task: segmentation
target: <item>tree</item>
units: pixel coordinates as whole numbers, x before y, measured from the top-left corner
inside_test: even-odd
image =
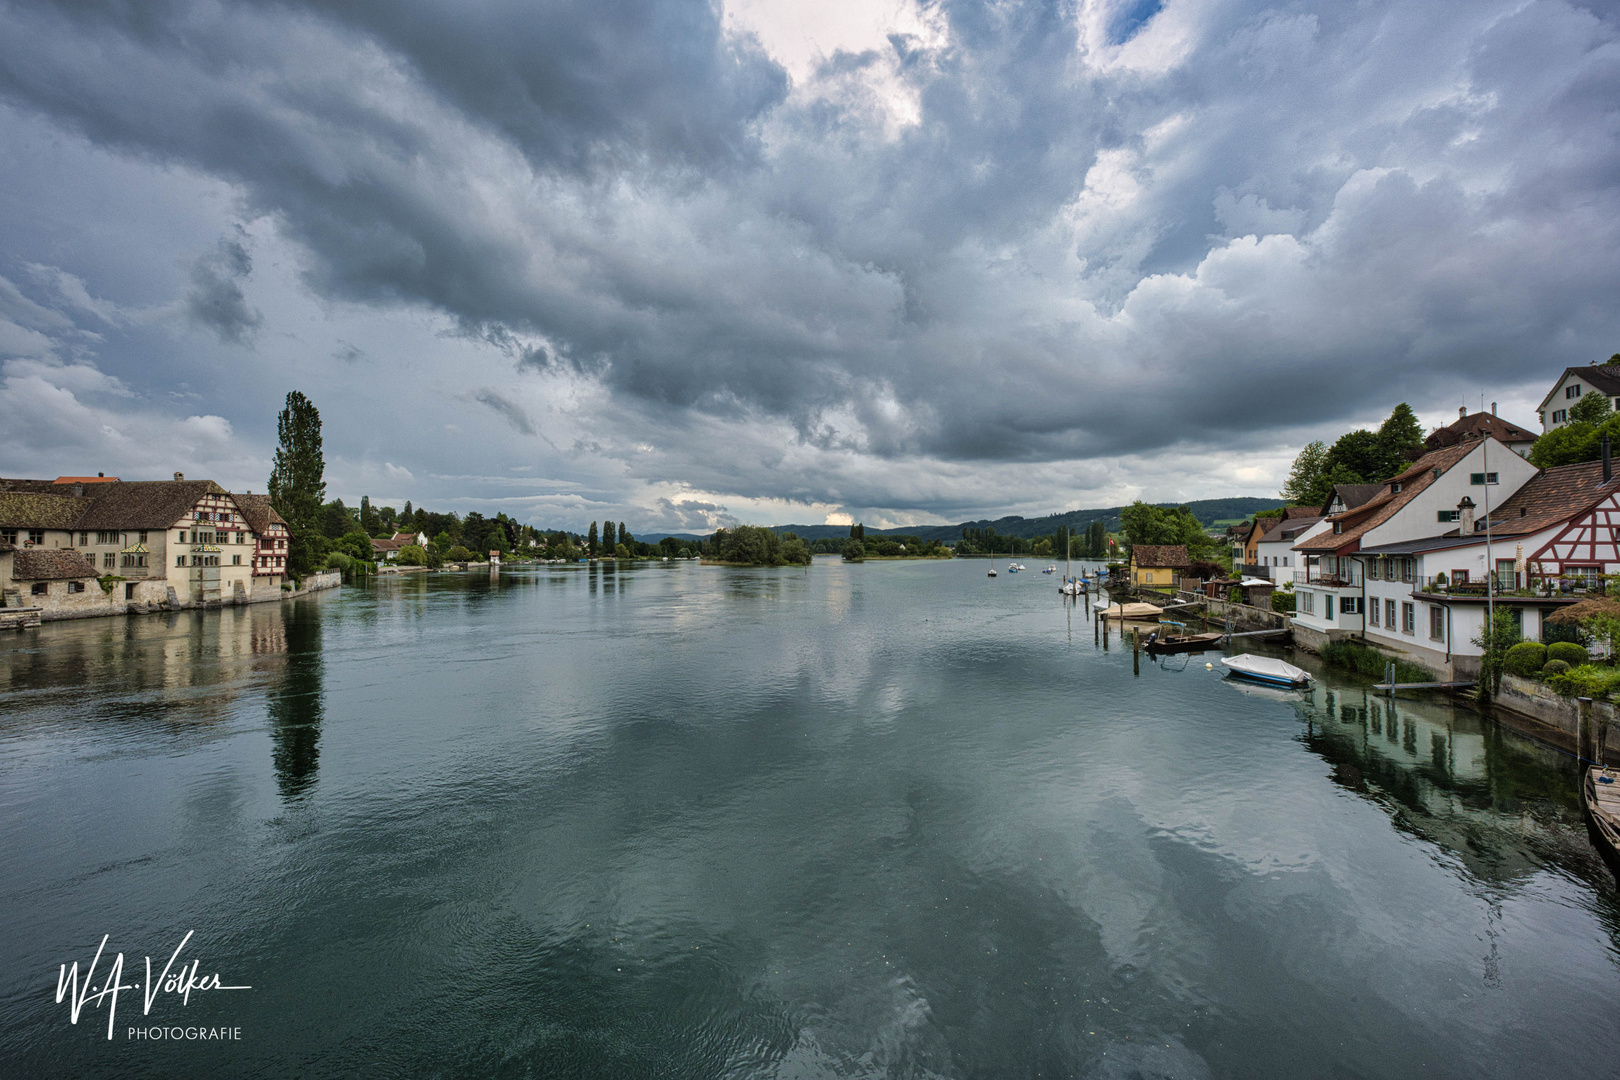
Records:
[[[399,564],[417,566],[426,565],[428,558],[426,551],[418,545],[407,545],[400,549],[396,560]]]
[[[1327,448],[1321,440],[1316,440],[1304,447],[1294,461],[1288,478],[1279,495],[1291,505],[1320,505],[1326,501],[1326,492],[1321,489],[1328,473]]]
[[[1481,666],[1476,696],[1480,702],[1488,701],[1491,696],[1499,691],[1507,651],[1521,640],[1521,635],[1514,623],[1512,613],[1499,607],[1490,626],[1481,628],[1480,634],[1471,639],[1472,643],[1482,649]]]
[[[287,567],[289,577],[302,578],[311,572],[325,551],[321,532],[325,489],[320,416],[316,408],[301,392],[293,391],[287,395],[285,406],[278,418],[278,443],[268,487],[272,507],[287,521],[290,534]]]
[[[1569,421],[1588,424],[1595,426],[1601,425],[1615,413],[1607,395],[1594,390],[1588,392],[1569,409]]]
[[[336,500],[324,506],[322,521],[322,532],[327,539],[338,539],[353,530],[355,523],[352,514],[341,500]]]
[[[842,558],[846,561],[862,561],[865,556],[864,544],[859,539],[851,539],[846,542],[842,551]]]
[[[401,513],[401,521],[406,524],[409,524],[413,517],[412,501],[407,499],[404,505],[403,511]]]
[[[587,552],[592,558],[597,554],[599,539],[597,523],[594,521],[590,523],[587,539]]]
[[[1326,471],[1330,475],[1341,471],[1351,478],[1341,482],[1355,483],[1374,482],[1384,479],[1387,471],[1384,446],[1378,435],[1364,429],[1357,429],[1341,436],[1328,451],[1326,459]],[[1330,486],[1318,503],[1326,500],[1331,491]]]
[[[602,528],[601,541],[604,552],[610,555],[614,555],[617,542],[615,522],[608,520],[603,522]]]
[[[377,511],[373,508],[367,495],[363,495],[360,508],[360,523],[361,529],[371,536],[378,536],[381,528],[381,521]]]
[[[1422,455],[1424,440],[1422,428],[1414,412],[1407,403],[1402,402],[1395,407],[1379,429],[1377,435],[1385,456],[1384,472],[1379,481],[1404,471],[1406,464]]]
[[[635,541],[623,522],[618,522],[618,535],[620,543],[635,550]]]

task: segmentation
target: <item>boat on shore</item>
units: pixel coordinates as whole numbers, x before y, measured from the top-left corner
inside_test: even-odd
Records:
[[[1312,680],[1309,673],[1280,659],[1249,654],[1241,654],[1237,656],[1223,658],[1221,662],[1232,675],[1271,685],[1290,686],[1305,686]]]
[[[1620,861],[1620,769],[1603,766],[1592,766],[1587,769],[1584,784],[1585,807],[1595,833],[1606,849],[1605,853],[1612,863]]]

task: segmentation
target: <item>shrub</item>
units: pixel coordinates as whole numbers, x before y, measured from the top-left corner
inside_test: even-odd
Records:
[[[396,560],[400,565],[421,566],[426,565],[427,555],[423,548],[417,545],[407,545],[400,549]]]
[[[1348,641],[1329,643],[1321,651],[1322,657],[1329,663],[1356,671],[1369,677],[1381,679],[1386,673],[1386,665],[1392,658],[1367,645]],[[1406,661],[1396,660],[1395,665],[1395,678],[1397,682],[1429,682],[1438,681],[1434,673],[1423,667]]]
[[[1589,662],[1589,655],[1585,649],[1579,645],[1571,642],[1556,642],[1548,647],[1547,654],[1549,660],[1554,659],[1561,660],[1569,664],[1572,668],[1576,668]]]
[[[1550,678],[1555,675],[1565,673],[1571,670],[1571,666],[1566,661],[1553,659],[1548,661],[1541,670],[1541,675],[1545,678]]]
[[[863,543],[858,540],[850,540],[843,546],[842,557],[845,561],[862,561],[865,556],[865,549]]]
[[[1273,611],[1292,615],[1296,613],[1296,596],[1293,592],[1275,591],[1271,597],[1271,606]]]
[[[1505,658],[1505,670],[1510,674],[1522,677],[1530,677],[1541,671],[1547,660],[1548,650],[1546,646],[1538,642],[1522,641],[1508,649]]]
[[[1573,667],[1568,671],[1555,673],[1547,679],[1548,685],[1561,696],[1601,698],[1610,694],[1620,687],[1620,670],[1585,664]]]
[[[476,557],[472,551],[458,544],[451,547],[446,555],[447,561],[458,562],[466,562],[475,560]]]
[[[346,572],[351,569],[355,561],[352,556],[340,551],[332,551],[326,557],[326,567],[331,570]]]

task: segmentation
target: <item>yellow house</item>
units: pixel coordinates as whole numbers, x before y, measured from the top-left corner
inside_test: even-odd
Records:
[[[1130,566],[1130,581],[1133,586],[1153,588],[1174,588],[1181,573],[1191,568],[1191,561],[1184,545],[1137,545],[1132,548]]]

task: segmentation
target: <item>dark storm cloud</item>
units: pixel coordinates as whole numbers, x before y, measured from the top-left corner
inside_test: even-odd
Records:
[[[947,31],[941,43],[894,36],[888,50],[833,55],[815,77],[842,92],[788,97],[784,72],[751,40],[727,36],[707,0],[539,4],[1,4],[0,94],[122,151],[224,177],[309,251],[307,282],[324,297],[433,306],[531,372],[573,370],[599,380],[675,444],[703,454],[708,422],[787,422],[808,448],[898,459],[1037,461],[1154,450],[1182,442],[1241,444],[1277,427],[1333,419],[1485,383],[1515,385],[1552,367],[1606,357],[1620,338],[1620,161],[1615,136],[1620,77],[1614,16],[1560,3],[1218,4],[943,2],[929,7]],[[729,490],[817,493],[817,480],[763,459],[740,470]],[[252,330],[238,278],[210,263],[222,338]],[[916,123],[876,123],[885,105],[861,78],[888,68],[916,105]],[[485,390],[477,398],[523,431],[529,414],[508,397]]]
[[[215,247],[197,258],[190,268],[189,285],[184,301],[186,315],[193,324],[216,333],[222,342],[245,344],[263,323],[262,314],[247,303],[241,284],[251,274],[252,262],[241,234],[221,239]]]

